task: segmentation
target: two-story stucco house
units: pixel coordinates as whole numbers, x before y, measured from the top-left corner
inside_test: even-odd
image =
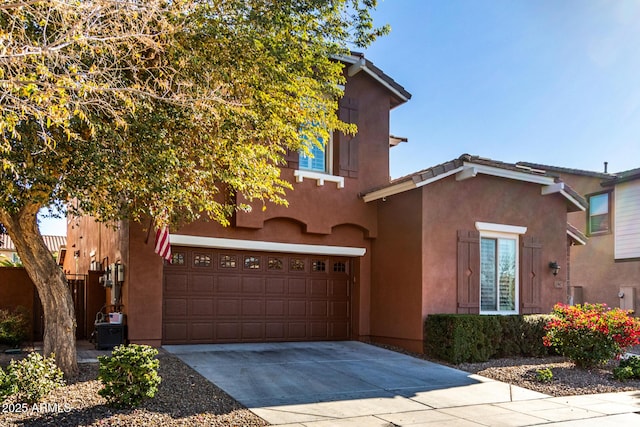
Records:
[[[117,262],[124,266],[121,296],[130,341],[158,346],[164,344],[359,339],[391,343],[422,351],[422,322],[429,313],[517,313],[546,312],[566,295],[567,212],[584,210],[585,202],[565,184],[541,171],[467,155],[397,180],[389,180],[389,152],[399,139],[389,137],[389,111],[410,100],[410,93],[358,53],[341,58],[347,79],[339,113],[343,120],[357,124],[359,131],[355,138],[336,133],[323,150],[317,150],[313,159],[291,152],[281,175],[295,186],[287,195],[289,207],[273,206],[268,209],[236,214],[228,228],[212,222],[198,221],[171,232],[172,262],[166,262],[156,255],[143,224],[122,222],[115,231],[103,227],[87,216],[70,222],[68,240],[78,255],[64,264],[65,272],[84,275],[93,265]],[[556,261],[561,268],[556,276],[548,263]]]

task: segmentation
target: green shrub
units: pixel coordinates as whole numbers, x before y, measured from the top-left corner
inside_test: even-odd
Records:
[[[604,364],[623,353],[625,348],[635,345],[640,344],[640,320],[631,317],[628,312],[618,308],[610,309],[604,304],[586,304],[571,306],[557,303],[553,311],[554,318],[549,321],[545,327],[547,332],[544,338],[545,345],[556,348],[560,353],[568,358],[578,367],[587,368]]]
[[[553,372],[548,368],[542,368],[537,370],[536,371],[535,378],[537,382],[547,383],[552,381],[553,379]]]
[[[15,393],[15,385],[11,378],[11,376],[7,373],[0,367],[0,403],[4,401],[7,397]]]
[[[98,378],[104,386],[98,393],[107,399],[108,404],[117,407],[132,407],[139,406],[144,399],[154,397],[161,379],[157,372],[160,363],[155,357],[159,352],[149,346],[132,344],[127,346],[117,346],[111,356],[99,356],[99,371]]]
[[[500,322],[493,316],[439,314],[428,316],[425,322],[425,352],[431,356],[454,363],[486,361],[497,352],[496,348],[501,332]]]
[[[4,344],[13,347],[17,347],[28,338],[30,313],[25,307],[18,307],[13,311],[0,309],[0,344]]]
[[[544,357],[556,352],[554,348],[545,346],[543,338],[546,332],[545,327],[548,321],[552,319],[552,316],[547,314],[533,314],[522,316],[522,330],[521,353],[523,356]]]
[[[495,349],[496,351],[494,356],[499,358],[512,356],[521,353],[522,333],[522,320],[521,316],[511,315],[506,316],[494,316],[500,325],[500,335],[497,340]]]
[[[507,316],[491,315],[449,314],[428,315],[425,321],[424,335],[425,353],[433,357],[453,363],[472,362],[481,362],[496,357],[533,356],[543,356],[549,353],[548,349],[543,345],[544,325],[548,316],[532,315],[511,315]]]
[[[26,358],[19,361],[12,360],[8,368],[8,377],[15,387],[15,393],[19,402],[23,402],[31,404],[39,401],[54,389],[64,385],[63,374],[61,370],[55,365],[55,358],[53,354],[49,357],[45,358],[38,353],[34,352],[29,354]]]
[[[640,379],[640,356],[632,356],[621,360],[619,366],[613,369],[613,374],[615,379],[622,381],[630,379]]]

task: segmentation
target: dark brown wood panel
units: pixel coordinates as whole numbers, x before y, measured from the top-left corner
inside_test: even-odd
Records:
[[[351,267],[349,258],[306,255],[217,250],[180,247],[172,247],[175,264],[165,264],[163,286],[163,344],[244,342],[331,340],[350,339],[350,299]]]

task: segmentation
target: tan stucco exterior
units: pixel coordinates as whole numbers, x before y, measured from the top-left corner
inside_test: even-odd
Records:
[[[575,190],[586,196],[605,191],[610,191],[611,203],[611,215],[612,232],[608,233],[588,236],[588,241],[586,245],[575,245],[570,248],[571,258],[571,265],[570,286],[575,286],[580,288],[582,292],[583,302],[598,303],[604,303],[612,307],[618,307],[622,304],[618,294],[621,288],[632,287],[636,289],[635,307],[637,312],[640,308],[640,259],[622,260],[616,261],[614,255],[615,206],[616,186],[602,186],[604,179],[600,174],[588,175],[582,174],[560,173],[560,178],[571,185]],[[577,212],[569,214],[568,221],[587,235],[587,212]]]

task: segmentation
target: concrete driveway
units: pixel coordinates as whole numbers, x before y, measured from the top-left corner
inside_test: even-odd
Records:
[[[544,399],[548,396],[359,342],[307,342],[303,343],[283,343],[163,346],[166,350],[175,355],[269,423],[279,425],[348,425],[381,426],[419,424],[440,425],[500,425],[502,420],[517,421],[518,425],[530,425],[563,420],[545,417],[545,411],[556,407],[551,403],[538,407],[539,416],[531,415],[532,407],[497,407],[496,404],[526,403],[532,399]],[[481,416],[482,424],[471,421]]]

